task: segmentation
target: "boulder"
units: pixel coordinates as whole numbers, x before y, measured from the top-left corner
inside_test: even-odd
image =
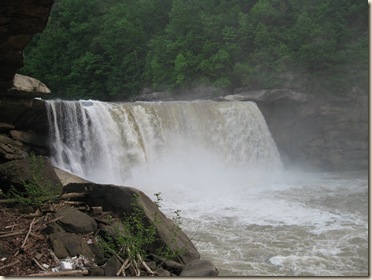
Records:
[[[109,259],[104,268],[104,275],[107,276],[116,276],[117,271],[119,270],[122,264],[121,263],[115,256],[114,256]]]
[[[21,96],[34,97],[44,96],[51,93],[51,91],[47,88],[45,84],[44,84],[38,80],[30,77],[18,74],[15,74],[13,82],[13,86],[9,89],[9,93],[16,94],[17,96]]]
[[[56,218],[63,217],[56,222],[67,232],[86,234],[94,232],[97,230],[97,224],[93,218],[86,214],[74,208],[66,207],[58,211],[55,215]]]
[[[192,261],[185,265],[179,276],[196,277],[203,277],[207,276],[214,277],[218,276],[219,272],[217,268],[215,267],[211,261],[198,259],[193,261]]]
[[[91,182],[80,177],[76,175],[70,173],[64,170],[54,167],[54,169],[57,175],[63,186],[64,186],[70,183],[91,183]]]
[[[36,134],[36,133],[29,132],[16,130],[10,130],[10,132],[9,132],[13,139],[18,140],[24,143],[27,143],[32,145],[41,146],[47,146],[48,144],[48,138],[44,136]]]
[[[90,276],[102,276],[106,275],[104,273],[104,269],[100,267],[96,266],[90,266],[92,267],[88,267],[89,274],[87,275]]]
[[[50,235],[49,236],[50,243],[53,250],[56,256],[61,259],[63,258],[72,257],[79,255],[82,255],[93,260],[94,256],[89,246],[82,236],[72,233],[61,232],[57,232]]]
[[[156,268],[155,272],[157,273],[157,276],[162,277],[167,277],[171,276],[171,273],[170,272],[166,270],[161,267],[157,267],[159,268]]]
[[[27,158],[19,160],[15,160],[4,163],[0,165],[0,187],[3,192],[7,192],[11,186],[13,186],[20,191],[24,191],[25,184],[33,183],[44,190],[48,194],[62,194],[62,185],[52,166],[50,161],[48,158],[39,156],[40,157],[35,157]]]
[[[84,200],[87,205],[91,206],[102,206],[104,211],[111,211],[116,214],[122,216],[123,214],[130,215],[134,212],[133,202],[143,208],[148,222],[153,223],[156,227],[159,241],[153,243],[150,249],[155,252],[165,244],[169,248],[175,252],[179,252],[178,256],[184,264],[196,259],[201,258],[197,250],[191,241],[181,229],[175,230],[177,226],[161,212],[155,203],[145,194],[141,191],[135,188],[120,186],[89,183],[70,183],[64,187],[64,192],[82,192],[88,189],[88,194]],[[138,195],[140,199],[134,200],[135,195]]]

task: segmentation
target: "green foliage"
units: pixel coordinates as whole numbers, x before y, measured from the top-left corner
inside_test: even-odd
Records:
[[[132,204],[131,203],[133,211],[130,215],[124,213],[123,223],[114,226],[114,233],[106,234],[104,238],[99,239],[99,244],[106,252],[110,253],[115,252],[124,259],[128,258],[132,261],[138,261],[138,256],[147,257],[146,247],[154,242],[156,237],[156,227],[154,224],[146,222],[144,211],[138,204],[139,195],[135,195]]]
[[[37,34],[25,52],[25,66],[21,73],[38,78],[50,87],[55,97],[70,99],[88,98],[106,100],[120,100],[138,94],[143,87],[150,87],[156,90],[176,89],[205,84],[230,89],[243,86],[254,89],[286,87],[313,93],[348,94],[356,88],[368,93],[368,3],[343,0],[316,0],[312,1],[290,0],[251,0],[247,1],[231,0],[143,0],[139,1],[95,0],[88,1],[66,0],[57,0],[53,8],[50,21],[42,34]]]
[[[149,221],[146,217],[144,210],[139,203],[140,196],[138,194],[134,196],[131,206],[133,210],[131,214],[124,214],[124,216],[121,223],[113,227],[114,231],[97,240],[99,245],[108,255],[115,253],[124,259],[128,259],[134,262],[140,262],[140,259],[146,259],[149,255],[148,247],[156,241],[157,237],[157,225],[160,221],[156,212],[153,222]],[[167,260],[174,259],[181,251],[174,252],[166,246],[164,245],[157,252],[160,257]],[[170,232],[172,240],[174,241],[180,229],[181,220],[180,211],[177,209],[175,219],[173,217],[174,225]],[[154,202],[159,209],[161,200],[161,193],[155,193],[156,199]]]
[[[5,197],[9,199],[14,199],[16,204],[20,206],[31,206],[38,207],[45,203],[45,201],[51,199],[55,193],[53,193],[53,186],[50,186],[42,176],[41,171],[45,163],[43,158],[32,153],[30,156],[30,170],[29,170],[31,177],[29,181],[22,181],[22,185],[24,190],[19,190],[12,185]]]

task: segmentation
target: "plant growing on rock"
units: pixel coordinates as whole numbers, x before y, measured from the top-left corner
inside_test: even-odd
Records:
[[[155,252],[151,245],[157,240],[157,225],[160,221],[156,212],[152,223],[146,217],[144,209],[140,205],[139,201],[140,195],[136,194],[133,199],[132,205],[132,214],[124,213],[122,222],[110,226],[111,230],[107,231],[104,235],[98,238],[98,245],[109,255],[114,255],[123,262],[122,271],[124,275],[126,270],[130,270],[131,275],[141,276],[141,272],[140,268],[144,268],[150,276],[156,274],[146,265],[145,260],[151,259],[152,252]],[[162,260],[172,260],[180,253],[174,251],[164,245],[157,250],[155,256]],[[177,216],[173,219],[175,223],[171,232],[172,239],[175,243],[175,238],[180,228],[180,210],[175,211]],[[158,192],[154,202],[160,209],[160,201],[162,200]]]
[[[55,196],[52,186],[42,177],[41,171],[45,164],[43,157],[37,156],[33,153],[31,153],[29,158],[30,162],[30,176],[29,180],[21,180],[22,188],[18,189],[12,185],[9,190],[5,195],[8,199],[13,199],[15,203],[21,206],[33,206],[38,207],[42,205],[45,201],[49,200]]]

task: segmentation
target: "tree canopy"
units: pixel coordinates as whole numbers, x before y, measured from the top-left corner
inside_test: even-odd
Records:
[[[210,85],[230,90],[240,87],[255,89],[289,88],[315,94],[343,95],[357,91],[368,92],[368,1],[332,0],[121,0],[56,0],[52,10],[49,22],[43,32],[35,36],[25,51],[25,65],[20,72],[39,79],[50,87],[54,96],[66,99],[80,99],[121,100],[137,94],[145,87],[155,90],[175,90],[201,85]]]

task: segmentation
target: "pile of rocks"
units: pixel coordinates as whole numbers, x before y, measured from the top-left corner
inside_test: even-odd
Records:
[[[28,158],[30,152],[35,152],[38,154],[48,155],[48,141],[47,137],[35,133],[31,131],[16,130],[16,128],[13,124],[5,123],[0,123],[0,162],[5,162],[10,160],[14,160]]]
[[[174,230],[177,226],[172,219],[168,219],[160,210],[157,204],[141,191],[134,188],[122,186],[97,184],[82,179],[62,170],[54,168],[47,157],[39,156],[29,156],[23,159],[11,160],[0,165],[0,188],[5,195],[13,185],[19,192],[28,191],[23,188],[28,184],[33,184],[44,190],[47,189],[53,196],[42,205],[34,206],[28,210],[33,213],[27,215],[35,219],[29,224],[29,231],[18,233],[26,236],[19,251],[24,251],[26,247],[30,247],[27,239],[30,233],[42,240],[47,241],[50,247],[50,256],[55,259],[54,266],[50,264],[39,264],[36,257],[32,258],[35,265],[40,267],[40,272],[31,276],[75,276],[80,275],[113,276],[130,275],[145,276],[149,275],[168,276],[218,276],[218,269],[209,261],[200,259],[200,255],[191,241],[181,229]],[[152,225],[156,227],[154,241],[145,248],[146,255],[142,256],[137,255],[135,262],[119,252],[103,250],[98,244],[99,237],[104,237],[115,242],[120,238],[126,237],[117,235],[116,229],[126,225],[126,218],[134,214],[136,209],[142,209],[143,213],[142,221],[144,227]],[[158,255],[159,249],[165,247],[175,254],[170,259]],[[17,199],[3,199],[0,203],[15,203]],[[35,172],[35,157],[39,161]],[[13,257],[9,262],[15,262]],[[17,265],[23,265],[20,261]]]

